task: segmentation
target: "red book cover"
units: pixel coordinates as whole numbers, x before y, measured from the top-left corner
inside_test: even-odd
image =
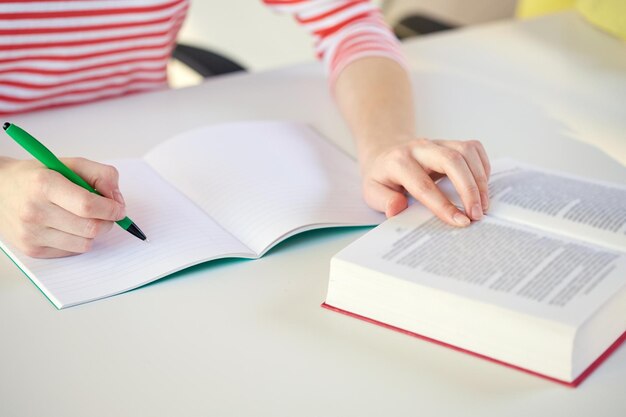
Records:
[[[579,385],[612,353],[626,340],[626,331],[611,345],[607,348],[605,352],[601,355],[584,371],[573,381],[570,382],[561,380],[527,369],[523,368],[471,351],[434,339],[393,326],[382,322],[331,306],[323,302],[322,307],[335,312],[339,313],[390,329],[398,332],[424,340],[481,358],[493,362],[533,375],[564,385],[575,388]]]

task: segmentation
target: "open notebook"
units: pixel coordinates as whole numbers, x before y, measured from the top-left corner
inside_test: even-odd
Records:
[[[368,208],[361,197],[359,173],[355,161],[304,124],[285,122],[242,122],[202,128],[183,133],[156,147],[142,159],[109,161],[120,171],[120,183],[127,205],[127,213],[146,234],[151,242],[144,243],[118,227],[96,241],[91,252],[78,256],[48,260],[29,258],[5,243],[0,242],[1,247],[58,309],[99,299],[124,292],[199,263],[226,257],[258,258],[279,242],[299,232],[322,227],[377,224],[384,216]]]

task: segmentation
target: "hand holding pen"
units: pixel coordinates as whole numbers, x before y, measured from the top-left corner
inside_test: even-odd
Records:
[[[109,230],[114,222],[144,241],[146,237],[131,220],[126,217],[124,200],[119,190],[117,171],[112,167],[80,158],[71,158],[60,161],[48,150],[31,136],[15,125],[5,123],[4,128],[11,137],[40,161],[23,161],[0,157],[0,234],[29,256],[46,258],[66,256],[86,252],[90,249],[95,238]]]

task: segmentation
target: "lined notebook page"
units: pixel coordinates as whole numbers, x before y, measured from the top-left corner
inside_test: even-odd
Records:
[[[355,161],[309,127],[303,124],[287,122],[242,122],[203,128],[181,134],[152,150],[144,159],[162,176],[197,204],[222,226],[259,255],[280,240],[298,231],[314,227],[376,224],[383,220],[383,216],[367,207],[361,196],[360,179]]]
[[[204,213],[185,197],[164,181],[143,160],[122,160],[111,162],[120,170],[120,183],[127,205],[127,215],[147,234],[150,243],[143,242],[115,225],[111,231],[101,238],[97,239],[91,252],[77,256],[46,260],[29,258],[7,246],[3,246],[23,270],[59,309],[124,292],[200,262],[227,256],[252,257],[252,252]]]

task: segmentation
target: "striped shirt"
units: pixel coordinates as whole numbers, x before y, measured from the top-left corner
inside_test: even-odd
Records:
[[[2,0],[0,4],[0,115],[86,102],[143,91],[168,87],[166,69],[177,35],[189,7],[189,0]],[[265,4],[276,11],[291,14],[314,38],[317,57],[323,61],[332,85],[342,69],[351,62],[364,56],[384,56],[403,63],[397,41],[384,22],[379,10],[367,0],[263,0]]]

